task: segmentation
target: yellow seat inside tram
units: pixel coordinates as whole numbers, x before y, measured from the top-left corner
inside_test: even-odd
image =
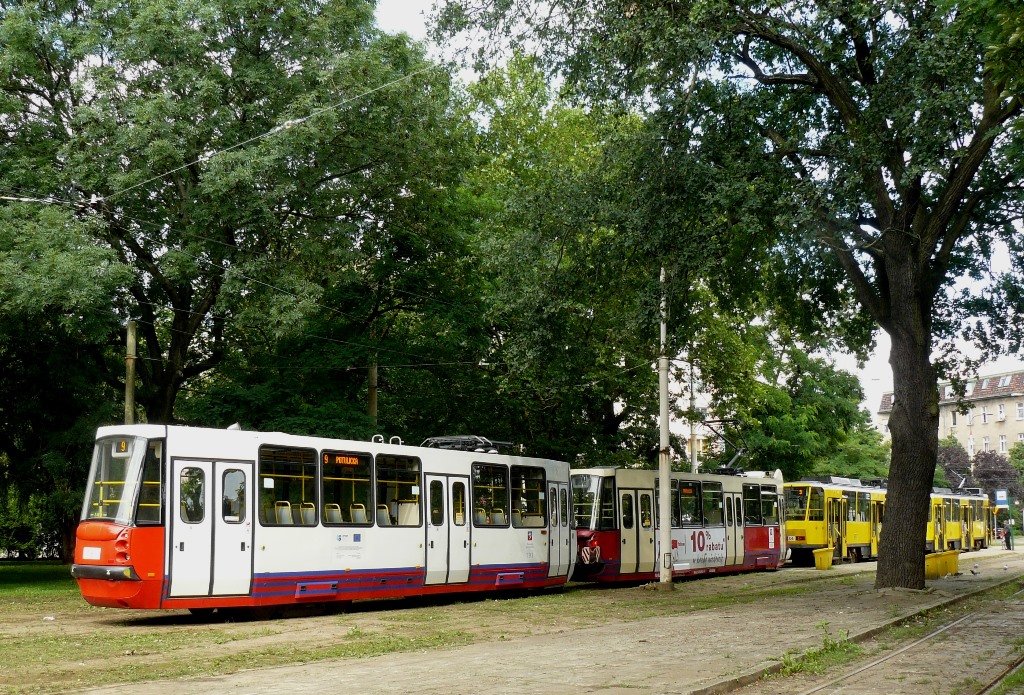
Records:
[[[275,520],[277,524],[293,524],[293,520],[291,506],[288,501],[275,501]]]

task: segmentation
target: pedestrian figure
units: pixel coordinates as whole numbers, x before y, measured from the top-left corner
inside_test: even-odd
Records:
[[[1012,533],[1012,527],[1009,520],[1004,521],[1004,538],[1005,548],[1009,550],[1013,550]]]

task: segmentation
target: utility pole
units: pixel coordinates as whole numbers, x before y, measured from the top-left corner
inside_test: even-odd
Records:
[[[693,419],[696,413],[696,403],[694,387],[694,371],[692,357],[691,355],[690,364],[690,383],[689,387],[690,391],[690,448],[691,472],[695,474],[698,473],[695,424]]]
[[[673,590],[672,577],[671,514],[669,414],[668,391],[667,320],[666,274],[663,267],[660,276],[662,293],[661,300],[660,348],[659,367],[660,417],[659,480],[659,545],[661,553],[659,589]]]
[[[137,326],[135,320],[129,320],[127,324],[126,359],[125,404],[124,424],[135,424],[135,384],[136,372]]]
[[[378,408],[377,402],[378,398],[378,367],[375,356],[373,361],[370,365],[368,371],[368,414],[374,424],[377,422]]]

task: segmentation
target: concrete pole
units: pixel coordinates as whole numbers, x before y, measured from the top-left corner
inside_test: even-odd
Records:
[[[368,414],[375,425],[377,421],[378,409],[378,368],[376,360],[369,366],[368,375]]]
[[[662,267],[661,274],[662,295],[661,302],[660,349],[659,366],[660,420],[659,477],[659,546],[661,554],[659,588],[669,590],[673,588],[672,577],[670,458],[668,386],[667,325],[667,302],[665,290],[665,271]]]
[[[137,323],[130,319],[127,324],[126,359],[125,402],[124,424],[135,424],[135,394],[137,335]]]
[[[695,474],[698,473],[695,424],[693,419],[696,412],[696,403],[694,387],[693,364],[692,359],[690,361],[690,448],[691,472]]]

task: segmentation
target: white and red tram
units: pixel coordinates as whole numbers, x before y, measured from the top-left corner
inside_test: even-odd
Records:
[[[85,599],[92,605],[131,608],[184,608],[199,612],[217,608],[254,607],[513,588],[536,588],[563,585],[572,573],[576,552],[569,505],[569,465],[565,462],[505,455],[480,449],[483,438],[440,438],[417,447],[382,441],[365,442],[246,431],[150,425],[99,428],[79,526],[72,572]],[[458,451],[460,439],[472,449]]]
[[[780,470],[773,473],[731,471],[724,473],[671,473],[671,557],[673,578],[704,574],[778,569],[785,560],[786,551],[779,511],[782,507],[783,479]],[[659,579],[658,557],[664,557],[659,547],[658,518],[658,471],[609,467],[572,470],[573,511],[578,543],[578,556],[574,580],[605,582]]]

